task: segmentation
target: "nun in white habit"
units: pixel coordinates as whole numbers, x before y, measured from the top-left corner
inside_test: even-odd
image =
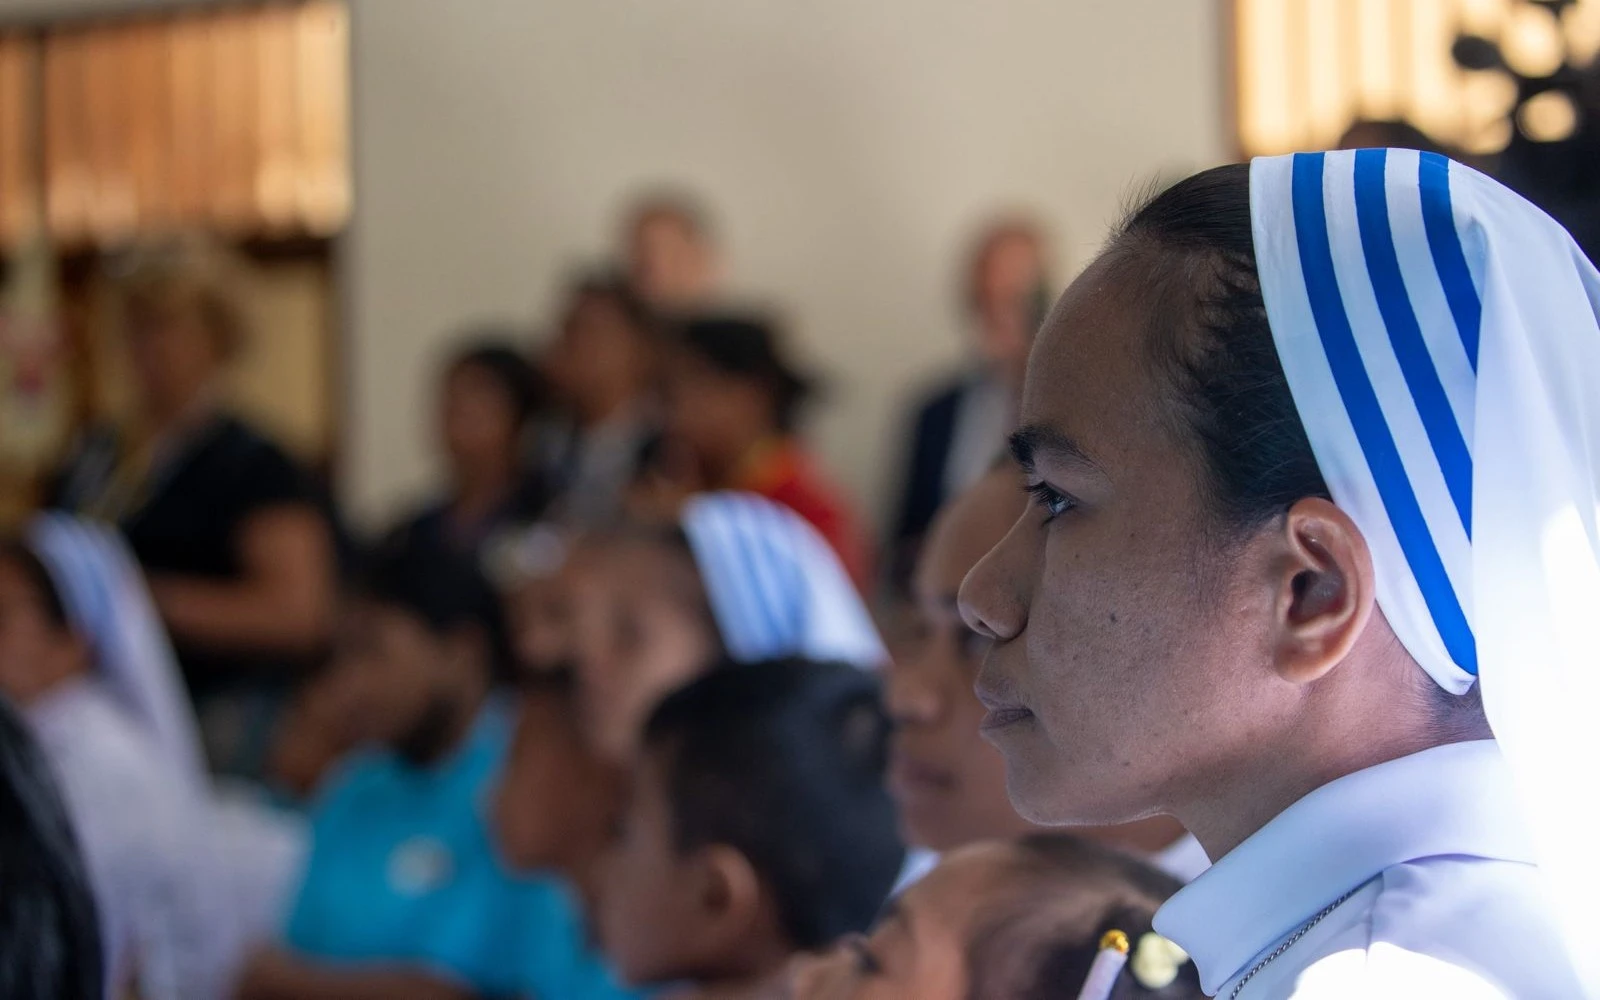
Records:
[[[59,778],[88,866],[103,929],[108,986],[114,998],[130,987],[145,1000],[209,1000],[229,995],[244,940],[287,869],[295,847],[284,848],[273,826],[253,812],[217,801],[206,771],[191,709],[181,689],[175,660],[140,574],[122,539],[108,528],[61,514],[46,514],[35,519],[20,542],[0,551],[0,689],[18,703]]]
[[[1575,997],[1600,995],[1593,793],[1583,788],[1598,757],[1591,712],[1600,694],[1600,649],[1591,627],[1600,602],[1600,276],[1564,230],[1541,211],[1486,176],[1433,154],[1379,149],[1258,159],[1250,172],[1252,219],[1264,302],[1289,387],[1333,500],[1353,517],[1371,549],[1381,611],[1417,665],[1445,692],[1461,696],[1478,684],[1495,740],[1439,746],[1343,777],[1312,792],[1271,821],[1160,912],[1155,926],[1195,955],[1208,988],[1224,997]]]
[[[1207,993],[1235,1000],[1326,997],[1600,997],[1600,875],[1593,770],[1600,757],[1600,646],[1592,626],[1600,612],[1600,276],[1558,223],[1493,180],[1439,156],[1395,149],[1289,155],[1206,172],[1178,184],[1135,214],[1047,320],[1030,363],[1022,426],[1012,445],[1038,503],[966,579],[961,604],[970,624],[998,640],[977,681],[989,738],[1006,754],[1012,800],[1034,817],[1082,823],[1145,810],[1170,811],[1194,831],[1217,862],[1161,909],[1154,926],[1196,962]],[[1167,354],[1126,346],[1148,336],[1198,337]],[[1248,517],[1188,522],[1162,512],[1185,505]],[[1187,309],[1168,327],[1148,320],[1161,307]],[[1114,973],[1084,997],[1112,996]]]

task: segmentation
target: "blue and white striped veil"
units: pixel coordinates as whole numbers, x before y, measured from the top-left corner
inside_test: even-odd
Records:
[[[1600,865],[1595,864],[1593,769],[1600,759],[1600,646],[1593,625],[1600,616],[1600,276],[1557,222],[1495,181],[1436,155],[1396,150],[1362,150],[1256,159],[1251,168],[1251,197],[1256,253],[1269,320],[1290,388],[1333,499],[1358,523],[1373,553],[1379,605],[1406,649],[1440,686],[1458,694],[1480,682],[1488,718],[1518,783],[1556,905],[1589,981],[1600,984]]]
[[[684,507],[681,524],[697,564],[726,651],[734,661],[749,662],[791,656],[851,663],[867,669],[886,663],[886,651],[860,595],[832,549],[810,524],[787,508],[750,493],[716,492],[693,496]]]
[[[122,537],[111,528],[56,512],[41,514],[28,525],[25,541],[44,566],[56,588],[71,625],[89,645],[99,677],[164,752],[173,773],[196,788],[204,788],[207,781],[203,753],[194,716],[181,682],[175,657],[140,570]]]

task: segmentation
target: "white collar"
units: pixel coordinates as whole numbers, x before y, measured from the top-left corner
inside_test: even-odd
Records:
[[[1205,992],[1213,994],[1271,944],[1291,933],[1329,903],[1392,866],[1433,856],[1452,855],[1533,863],[1534,852],[1515,805],[1512,778],[1493,740],[1439,746],[1348,775],[1318,788],[1285,810],[1171,899],[1156,913],[1155,928],[1189,953],[1197,965]]]

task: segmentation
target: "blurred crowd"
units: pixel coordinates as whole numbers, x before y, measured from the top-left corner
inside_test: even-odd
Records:
[[[261,431],[230,411],[221,385],[246,331],[220,255],[191,248],[131,255],[115,275],[138,404],[128,420],[82,432],[25,532],[0,544],[0,684],[9,821],[3,930],[18,946],[0,967],[0,995],[91,996],[152,1000],[376,998],[1052,997],[1076,994],[1111,927],[1141,939],[1161,902],[1208,863],[1196,844],[1170,819],[1064,834],[1039,831],[1011,808],[1000,755],[980,739],[972,682],[986,642],[962,622],[955,596],[964,575],[1017,518],[1026,499],[1001,459],[1031,338],[1053,297],[1045,233],[1027,217],[995,218],[968,248],[963,304],[969,360],[907,411],[893,521],[884,536],[807,445],[802,426],[820,379],[794,363],[788,332],[771,315],[727,300],[716,232],[704,207],[680,195],[652,195],[628,212],[614,260],[576,276],[542,338],[518,327],[467,329],[437,368],[436,438],[446,477],[438,494],[375,538],[356,538],[314,478]],[[1199,997],[1192,966],[1146,947],[1126,996]],[[10,856],[24,857],[32,880],[12,878]]]

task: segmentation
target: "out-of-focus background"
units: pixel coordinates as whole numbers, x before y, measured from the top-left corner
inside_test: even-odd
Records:
[[[1149,912],[1209,862],[1168,817],[1082,834],[1122,854],[1015,840],[1037,831],[1013,811],[971,687],[986,646],[956,610],[960,580],[1018,516],[1015,477],[992,472],[1016,420],[1028,348],[1050,306],[1129,208],[1173,181],[1224,162],[1305,149],[1401,147],[1447,154],[1499,178],[1565,223],[1591,258],[1600,253],[1600,0],[0,0],[0,778],[28,735],[42,744],[87,861],[113,994],[155,1000],[458,1000],[463,997],[623,998],[666,983],[752,1000],[800,954],[867,929],[893,886],[926,872],[927,853],[1004,838],[1037,884],[1136,884]],[[748,909],[698,905],[701,846],[742,850]],[[1099,930],[1000,949],[1094,961]]]
[[[575,261],[600,255],[616,241],[620,207],[642,188],[666,184],[695,192],[714,208],[731,290],[781,307],[801,351],[830,371],[830,397],[812,427],[821,452],[875,513],[886,512],[897,412],[908,388],[959,357],[960,248],[986,216],[1005,207],[1034,211],[1052,234],[1057,284],[1083,262],[1138,186],[1242,154],[1333,143],[1355,118],[1407,118],[1438,140],[1490,155],[1509,142],[1516,83],[1502,71],[1465,71],[1451,60],[1452,37],[1463,30],[1503,39],[1513,66],[1536,75],[1559,65],[1563,35],[1541,4],[1506,0],[1181,0],[897,4],[728,2],[535,4],[504,0],[254,4],[6,0],[0,64],[4,231],[15,254],[41,198],[59,262],[63,303],[90,309],[88,254],[179,225],[218,229],[269,264],[251,298],[269,328],[239,372],[241,400],[307,459],[326,469],[355,519],[377,524],[433,475],[422,417],[431,364],[452,333],[474,319],[518,317],[538,336]],[[88,336],[47,370],[72,377],[71,414],[114,403],[116,361]],[[1565,43],[1579,64],[1600,44],[1600,5],[1588,0],[1562,11]],[[1559,133],[1569,105],[1528,118]],[[8,379],[32,363],[10,346]]]

